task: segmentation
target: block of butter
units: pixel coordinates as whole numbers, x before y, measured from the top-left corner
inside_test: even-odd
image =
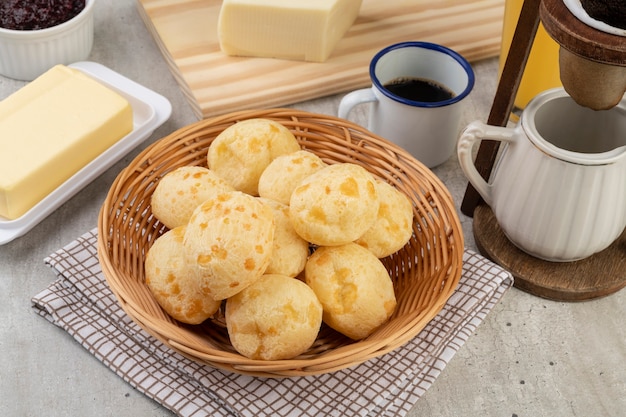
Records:
[[[218,23],[218,33],[221,50],[228,55],[276,58],[317,62],[326,61],[339,41],[353,24],[359,12],[362,0],[224,0],[220,11]]]
[[[97,156],[134,129],[132,109],[128,101],[116,92],[79,71],[59,64],[0,102],[0,215],[8,219],[15,219],[21,216]]]

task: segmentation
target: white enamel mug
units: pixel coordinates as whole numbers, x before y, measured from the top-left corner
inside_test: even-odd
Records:
[[[363,103],[371,103],[367,129],[399,145],[428,167],[434,167],[444,162],[453,155],[459,132],[463,100],[471,91],[474,85],[474,73],[469,63],[459,53],[440,45],[424,42],[404,42],[386,47],[375,55],[370,64],[369,70],[372,86],[349,93],[343,97],[339,105],[338,116],[345,119],[354,107]],[[430,80],[445,87],[453,93],[452,98],[434,102],[411,100],[393,93],[386,88],[385,84],[401,78],[408,78]]]
[[[606,248],[620,236],[626,226],[626,97],[611,110],[595,111],[579,105],[561,88],[544,91],[535,97],[524,110],[516,128],[493,127],[477,121],[470,123],[459,138],[457,150],[460,164],[467,178],[493,211],[498,223],[509,240],[519,248],[535,257],[550,261],[573,261],[585,258]],[[482,139],[502,141],[504,145],[488,183],[483,179],[473,164],[472,149]]]

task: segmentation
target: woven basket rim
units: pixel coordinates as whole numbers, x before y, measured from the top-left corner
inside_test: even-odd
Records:
[[[351,122],[337,117],[286,108],[239,111],[189,124],[154,142],[137,155],[131,163],[120,172],[110,187],[98,217],[98,257],[107,282],[122,308],[139,326],[173,350],[199,363],[241,374],[276,378],[322,374],[354,366],[397,349],[416,336],[443,307],[455,289],[461,276],[464,242],[460,222],[450,193],[437,176],[403,149]],[[277,120],[289,128],[307,150],[320,154],[323,160],[331,163],[349,161],[360,163],[377,176],[408,193],[414,205],[414,236],[404,249],[386,259],[394,280],[400,312],[371,336],[361,341],[338,342],[330,336],[305,354],[293,359],[270,361],[248,359],[224,345],[219,328],[213,332],[210,322],[204,327],[182,325],[164,315],[154,300],[147,299],[143,277],[143,256],[149,246],[165,229],[150,214],[148,199],[156,180],[177,165],[202,164],[200,154],[222,128],[238,121],[257,117]],[[428,282],[429,288],[417,288],[423,281]]]

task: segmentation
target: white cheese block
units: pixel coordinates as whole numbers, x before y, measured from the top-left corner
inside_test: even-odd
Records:
[[[333,51],[336,45],[355,21],[361,5],[361,0],[224,0],[219,14],[218,31],[221,50],[228,55],[276,58],[317,62],[325,62]]]
[[[62,65],[57,65],[24,87],[0,102],[0,215],[11,220],[20,217],[71,176],[133,129],[132,109],[128,101],[120,95],[79,71]]]

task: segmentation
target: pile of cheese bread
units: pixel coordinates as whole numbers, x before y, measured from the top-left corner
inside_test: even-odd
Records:
[[[396,306],[393,283],[381,259],[401,249],[412,236],[413,210],[410,200],[394,187],[376,178],[362,166],[350,163],[327,164],[315,154],[302,148],[292,132],[276,121],[258,118],[237,122],[218,135],[208,149],[205,166],[184,166],[168,172],[157,184],[151,198],[151,211],[168,229],[149,249],[145,262],[146,283],[163,309],[175,319],[188,324],[198,324],[212,317],[224,302],[226,326],[232,345],[241,354],[251,359],[273,360],[293,358],[307,351],[316,340],[322,323],[355,340],[365,338],[389,319]]]

